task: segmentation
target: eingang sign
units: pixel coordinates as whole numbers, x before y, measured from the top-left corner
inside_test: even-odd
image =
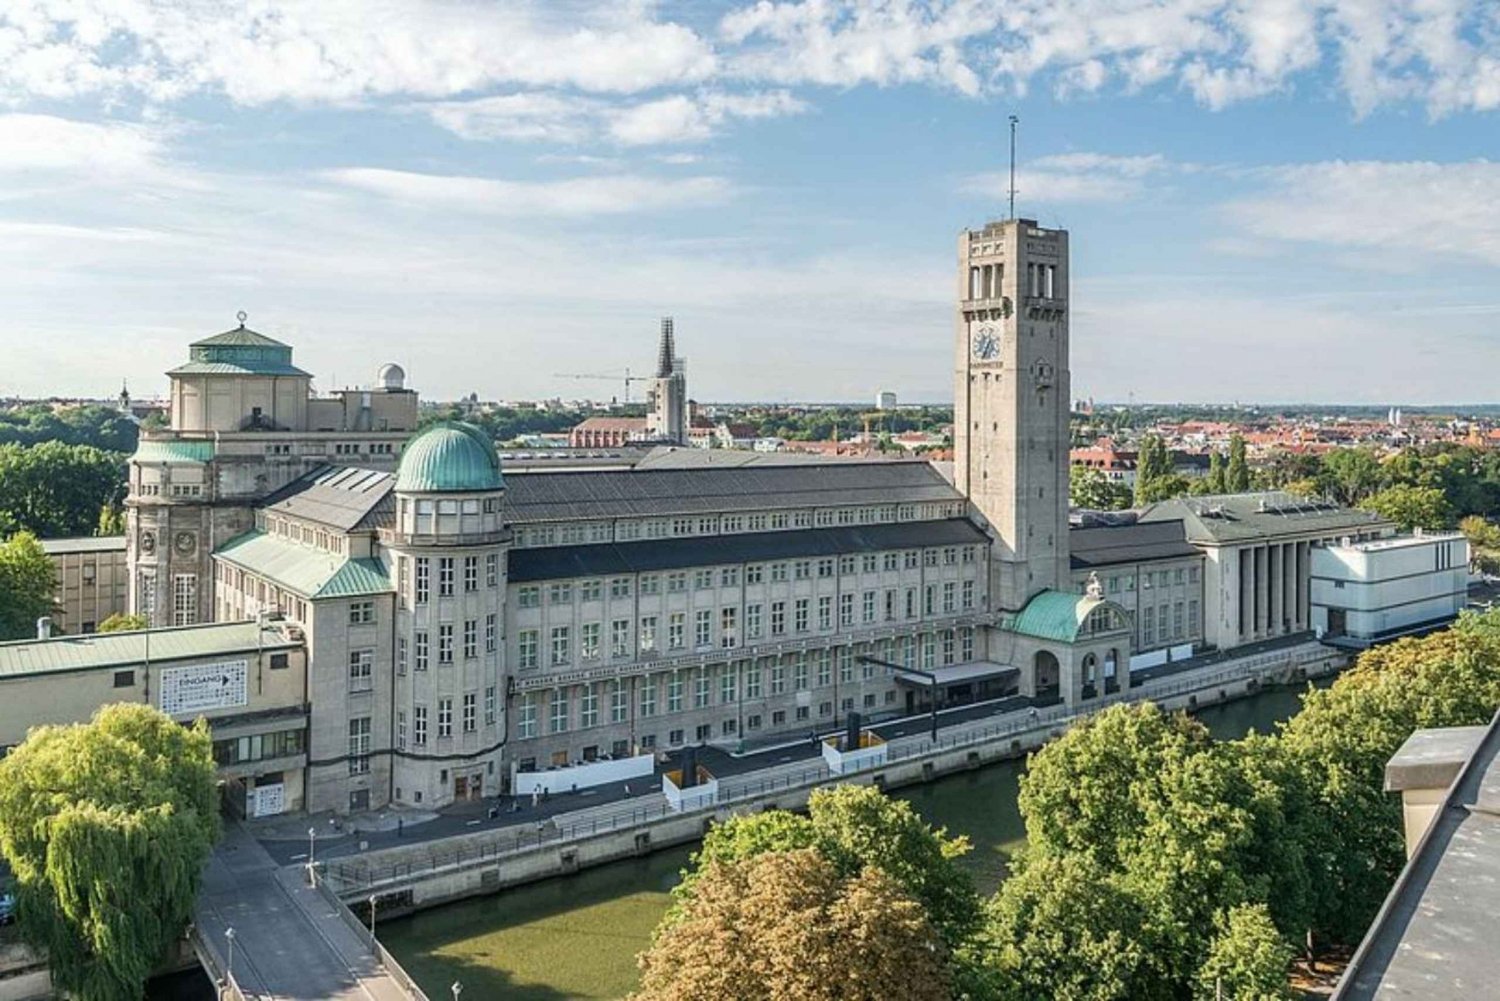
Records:
[[[161,682],[159,704],[162,711],[173,716],[194,714],[209,710],[239,707],[247,704],[248,660],[238,660],[163,669],[160,676]]]

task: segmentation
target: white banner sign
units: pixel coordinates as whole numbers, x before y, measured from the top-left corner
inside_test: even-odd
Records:
[[[195,714],[205,711],[243,706],[248,702],[247,686],[248,664],[246,659],[163,669],[161,673],[160,709],[172,716]]]

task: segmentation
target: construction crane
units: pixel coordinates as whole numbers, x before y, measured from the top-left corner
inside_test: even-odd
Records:
[[[614,381],[619,382],[623,381],[624,387],[623,402],[627,404],[631,402],[630,389],[631,383],[648,381],[646,377],[633,376],[627,367],[622,373],[554,373],[554,377],[581,380]]]

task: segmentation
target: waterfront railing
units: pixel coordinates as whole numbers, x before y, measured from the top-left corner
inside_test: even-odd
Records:
[[[409,848],[401,860],[386,862],[360,858],[331,860],[319,866],[344,894],[393,887],[439,871],[460,869],[557,845],[695,814],[707,814],[735,804],[879,771],[898,761],[940,756],[962,748],[990,744],[1041,730],[1056,729],[1123,702],[1168,699],[1269,676],[1327,658],[1334,652],[1316,643],[1257,654],[1212,672],[1191,671],[1151,680],[1140,685],[1090,700],[1085,708],[1058,704],[1041,709],[1025,708],[1007,714],[1007,720],[958,724],[935,740],[928,734],[891,738],[886,762],[855,772],[835,775],[819,758],[766,769],[751,777],[721,779],[717,799],[694,810],[678,811],[663,801],[602,807],[586,816],[553,818],[529,827],[511,825],[482,840],[475,834],[458,843],[437,841],[426,853],[414,856]]]

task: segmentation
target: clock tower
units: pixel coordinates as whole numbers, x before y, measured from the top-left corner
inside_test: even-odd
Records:
[[[1068,232],[1041,228],[1032,220],[1018,219],[989,223],[981,229],[963,231],[958,240],[958,303],[955,349],[955,483],[989,524],[998,541],[991,590],[991,607],[1019,611],[1038,591],[1069,588],[1068,517],[1070,382],[1068,363]]]

